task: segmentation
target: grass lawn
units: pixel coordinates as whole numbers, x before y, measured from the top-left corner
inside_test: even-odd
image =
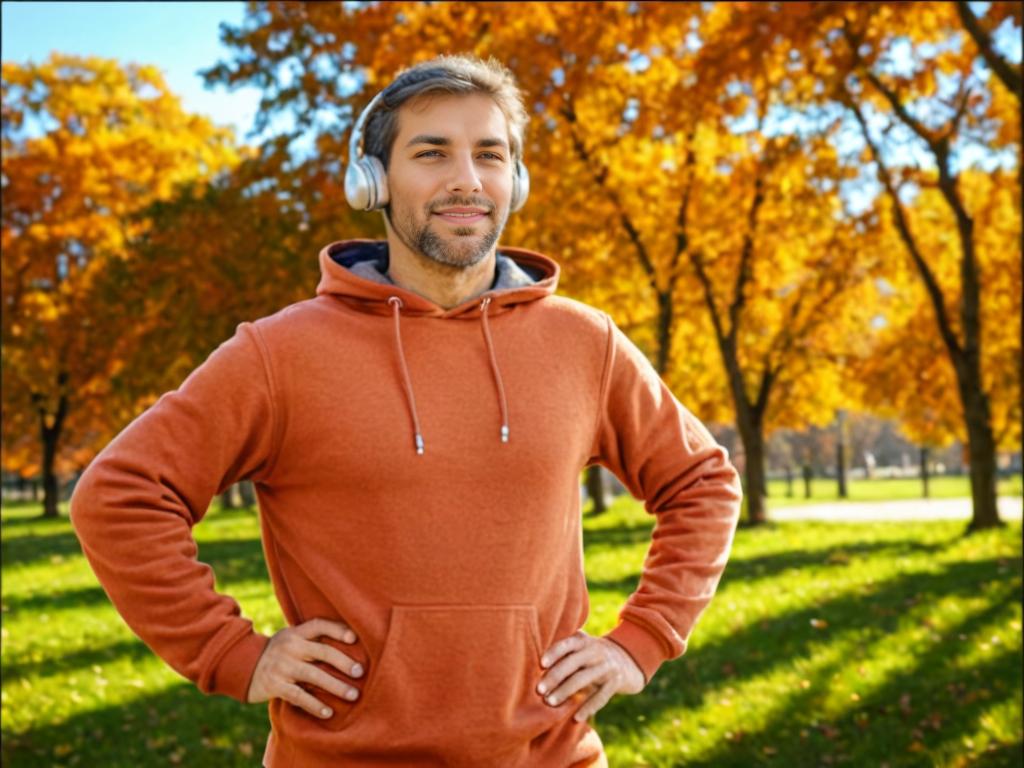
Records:
[[[898,500],[919,500],[923,498],[923,487],[920,478],[896,478],[856,479],[847,481],[848,499],[839,499],[837,481],[833,478],[813,478],[811,484],[811,498],[805,498],[803,478],[795,477],[793,483],[793,497],[787,497],[788,487],[786,480],[768,480],[768,508],[778,508],[798,505],[850,501],[856,502]],[[937,476],[929,479],[929,498],[970,498],[971,493],[969,476]],[[1000,478],[997,484],[998,496],[1022,496],[1022,476],[1017,474],[1009,477]]]
[[[963,522],[953,522],[856,524],[784,523],[738,533],[733,555],[717,595],[698,625],[686,655],[663,666],[642,695],[615,697],[595,718],[613,768],[639,766],[865,766],[1020,766],[1022,745],[1021,524],[962,539]],[[2,764],[10,768],[75,765],[114,768],[178,765],[203,767],[258,766],[269,728],[265,705],[243,705],[225,697],[203,695],[152,654],[118,618],[84,560],[67,519],[38,523],[39,505],[11,505],[2,517]],[[586,518],[586,562],[593,608],[585,630],[596,635],[613,627],[619,607],[635,587],[654,520],[627,494],[600,518]],[[218,589],[233,595],[261,631],[271,633],[284,625],[262,562],[257,518],[251,511],[212,511],[196,530],[202,560],[214,565]]]

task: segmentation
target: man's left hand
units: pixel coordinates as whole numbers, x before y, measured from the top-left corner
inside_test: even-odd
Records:
[[[626,650],[613,641],[602,637],[594,637],[579,629],[575,634],[557,641],[542,656],[542,664],[547,670],[536,689],[550,705],[556,706],[580,691],[584,692],[583,703],[574,716],[575,721],[581,722],[597,712],[617,693],[637,694],[644,689],[646,683],[643,673]]]

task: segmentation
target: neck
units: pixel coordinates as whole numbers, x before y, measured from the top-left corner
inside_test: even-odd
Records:
[[[424,297],[445,309],[450,309],[488,290],[494,284],[496,265],[496,246],[481,260],[472,266],[456,266],[439,263],[409,248],[389,229],[387,238],[389,254],[388,277],[397,285]]]

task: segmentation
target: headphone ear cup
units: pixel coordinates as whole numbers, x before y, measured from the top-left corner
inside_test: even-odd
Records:
[[[372,184],[372,197],[370,210],[377,210],[383,208],[389,201],[390,197],[387,182],[387,175],[382,163],[377,157],[372,155],[364,157],[361,161]]]
[[[389,200],[386,177],[383,166],[376,157],[371,156],[358,159],[354,163],[350,163],[346,171],[344,186],[346,199],[355,210],[370,211],[383,207]]]
[[[510,205],[510,212],[516,212],[524,205],[529,194],[530,185],[528,172],[526,167],[521,160],[517,161],[516,170],[513,180],[513,190],[512,199]]]
[[[347,166],[344,182],[344,189],[346,198],[351,207],[356,210],[370,210],[369,205],[371,194],[370,183],[360,162],[356,159]]]

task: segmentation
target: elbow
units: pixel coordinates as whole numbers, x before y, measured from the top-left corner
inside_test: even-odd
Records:
[[[70,524],[77,537],[81,540],[84,532],[88,529],[90,514],[96,507],[94,488],[94,479],[93,464],[82,473],[74,487],[68,505],[68,511]]]

